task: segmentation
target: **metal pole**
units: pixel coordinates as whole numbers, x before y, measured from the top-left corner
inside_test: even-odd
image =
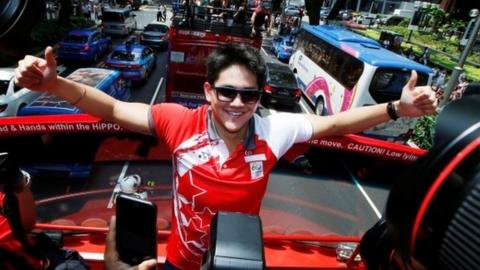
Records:
[[[362,0],[357,0],[356,12],[359,12]]]
[[[477,15],[476,22],[474,26],[473,30],[470,36],[458,62],[451,75],[446,87],[445,86],[443,98],[438,106],[443,107],[449,100],[451,93],[458,83],[458,79],[463,70],[463,66],[470,51],[473,45],[477,38],[477,34],[480,27],[480,15]]]

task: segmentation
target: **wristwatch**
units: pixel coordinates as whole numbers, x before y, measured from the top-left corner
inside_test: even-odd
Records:
[[[394,104],[392,103],[394,102],[388,102],[387,105],[387,112],[390,118],[395,121],[396,120],[399,118],[397,111]]]

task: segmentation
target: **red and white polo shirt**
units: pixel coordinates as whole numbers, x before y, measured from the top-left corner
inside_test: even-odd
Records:
[[[312,127],[308,119],[299,114],[283,113],[262,117],[255,114],[249,124],[247,139],[244,144],[239,144],[230,155],[225,144],[216,131],[208,105],[192,110],[177,104],[162,103],[152,106],[150,124],[153,133],[165,141],[171,151],[174,171],[173,188],[173,208],[172,233],[169,239],[167,249],[167,260],[180,269],[199,269],[202,255],[208,248],[210,220],[217,211],[239,212],[258,215],[262,199],[265,194],[269,173],[278,160],[293,144],[309,140],[312,135]]]

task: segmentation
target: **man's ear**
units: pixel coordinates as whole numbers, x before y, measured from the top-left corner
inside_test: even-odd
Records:
[[[203,86],[204,88],[204,93],[207,101],[210,103],[212,99],[212,95],[214,95],[213,90],[213,89],[210,84],[211,83],[205,82]]]

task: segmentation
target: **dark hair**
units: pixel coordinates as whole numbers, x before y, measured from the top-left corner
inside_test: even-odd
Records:
[[[217,49],[208,56],[206,64],[207,66],[207,81],[213,85],[221,72],[232,65],[236,64],[244,66],[256,76],[258,88],[262,90],[265,84],[266,70],[266,66],[264,61],[258,50],[250,46],[243,44],[228,44],[225,46]]]

